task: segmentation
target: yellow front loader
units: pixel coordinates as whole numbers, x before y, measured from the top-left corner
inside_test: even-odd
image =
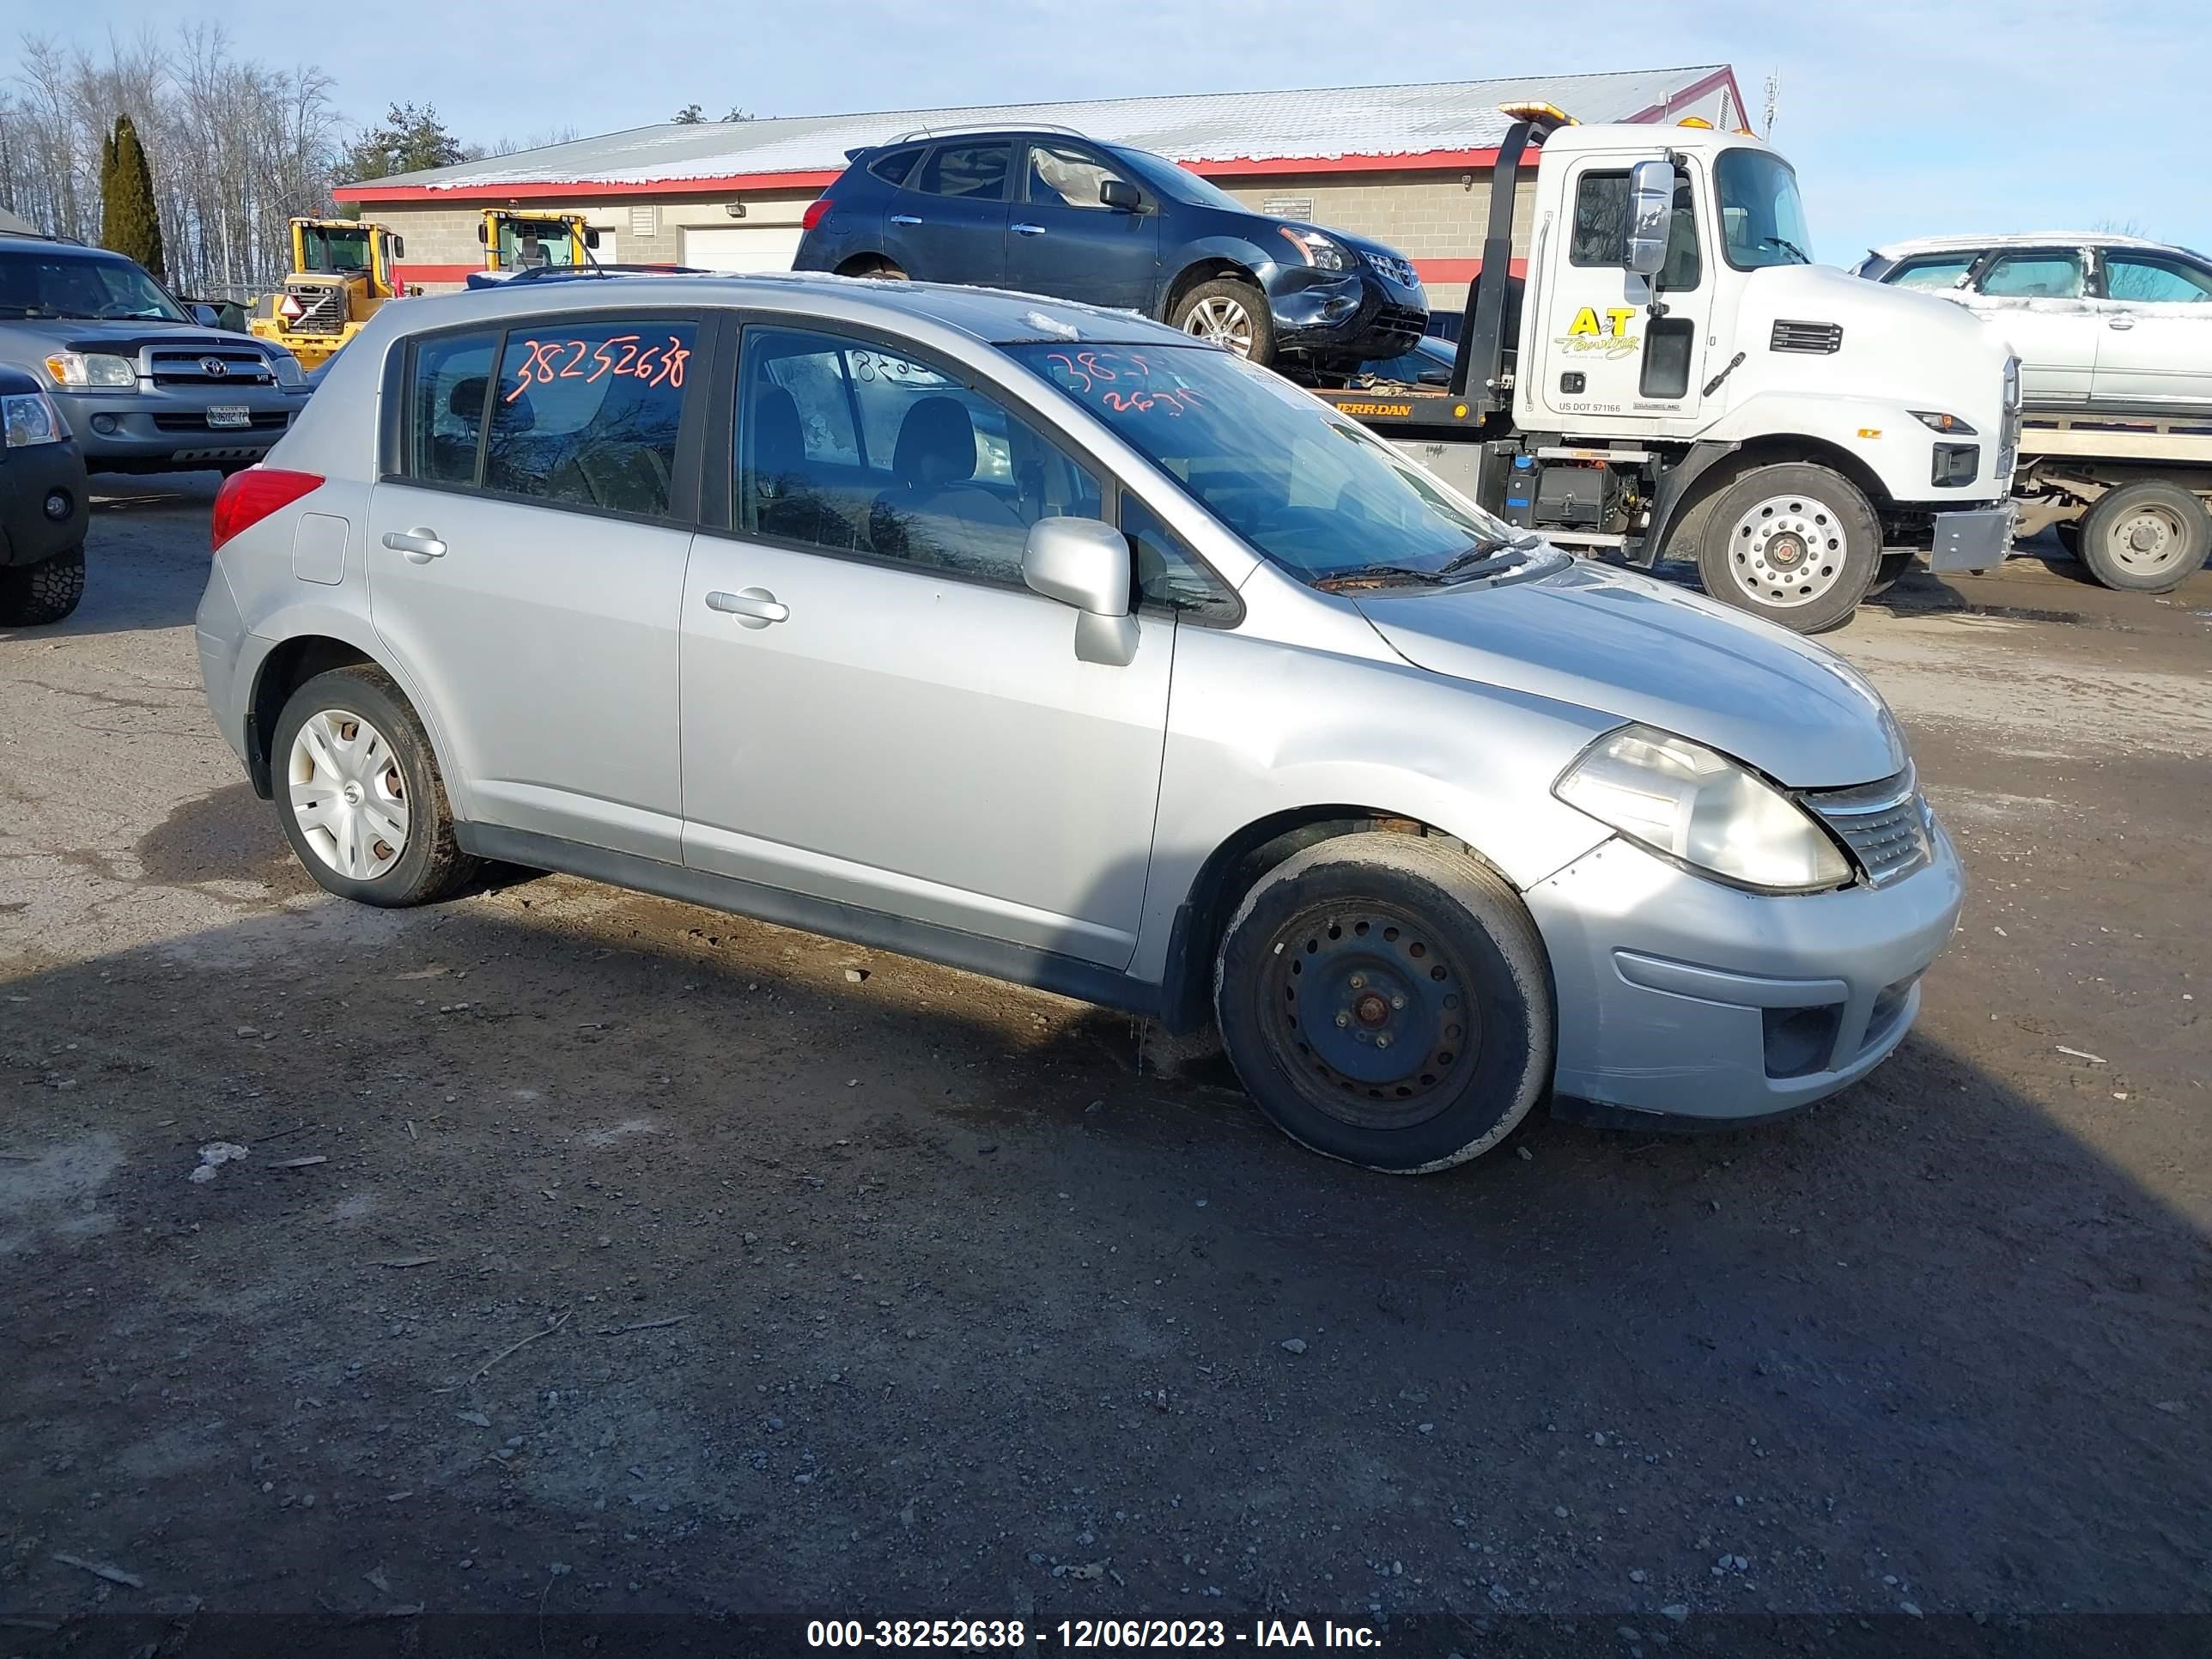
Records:
[[[511,209],[486,209],[478,229],[479,240],[485,249],[485,275],[510,276],[520,270],[546,266],[560,268],[588,265],[599,241],[599,231],[587,226],[582,215],[533,213]]]
[[[382,304],[401,294],[393,275],[393,264],[405,253],[403,239],[381,224],[338,219],[295,218],[289,221],[293,264],[282,289],[257,300],[248,325],[251,334],[285,346],[310,370],[338,351]]]

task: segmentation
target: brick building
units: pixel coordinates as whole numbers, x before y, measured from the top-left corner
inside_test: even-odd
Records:
[[[847,151],[923,129],[1051,125],[1167,155],[1259,209],[1377,237],[1414,259],[1437,310],[1457,309],[1477,264],[1489,193],[1488,171],[1507,123],[1500,104],[1549,102],[1582,120],[1673,124],[1693,118],[1730,130],[1745,126],[1743,99],[1729,65],[1306,91],[1190,95],[655,125],[461,165],[340,187],[336,195],[405,237],[401,279],[434,289],[458,285],[483,262],[477,234],[483,209],[501,205],[583,215],[599,232],[602,263],[670,263],[732,270],[787,269],[798,245],[803,210],[844,167]],[[1524,173],[1516,254],[1524,254],[1531,180]]]

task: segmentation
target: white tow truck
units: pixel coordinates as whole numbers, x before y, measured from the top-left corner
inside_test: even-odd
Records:
[[[1836,626],[1923,554],[1938,571],[1978,569],[2002,561],[2013,538],[2020,397],[2018,368],[1999,335],[1945,301],[1812,265],[1796,177],[1785,160],[1757,139],[1702,126],[1581,125],[1550,106],[1516,106],[1495,162],[1480,272],[1471,287],[1450,381],[1443,387],[1370,381],[1314,388],[1501,517],[1561,545],[1648,567],[1663,556],[1694,559],[1711,596],[1805,633]],[[1526,277],[1510,275],[1515,185],[1529,148],[1540,145]]]

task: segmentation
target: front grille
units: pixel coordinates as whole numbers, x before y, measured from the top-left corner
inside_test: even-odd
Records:
[[[268,358],[255,349],[219,347],[203,351],[183,349],[149,349],[144,370],[156,386],[247,387],[272,386],[275,377]],[[210,372],[212,363],[221,363],[221,372]]]
[[[1909,764],[1905,771],[1881,782],[1844,789],[1808,792],[1806,803],[1848,847],[1873,884],[1880,887],[1905,876],[1931,861],[1932,849],[1925,810],[1913,769]]]
[[[1411,288],[1418,285],[1419,278],[1410,261],[1395,256],[1362,250],[1361,257],[1370,267],[1402,286]]]
[[[1420,310],[1407,307],[1385,306],[1377,310],[1372,326],[1376,330],[1402,332],[1418,337],[1425,331],[1427,314]]]
[[[152,422],[157,430],[170,433],[185,432],[204,434],[211,431],[252,430],[256,431],[281,430],[289,424],[289,416],[286,410],[256,412],[251,415],[247,427],[211,428],[204,412],[187,414],[156,414]]]
[[[1840,349],[1843,331],[1839,324],[1797,320],[1778,319],[1773,325],[1770,342],[1771,351],[1815,354],[1833,354]]]
[[[334,335],[343,332],[347,322],[346,289],[336,284],[310,284],[288,285],[285,294],[302,306],[301,314],[284,320],[284,326],[289,331],[309,334]]]

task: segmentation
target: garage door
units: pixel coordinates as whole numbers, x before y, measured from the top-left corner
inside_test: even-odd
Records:
[[[732,272],[780,271],[790,270],[804,232],[799,225],[776,226],[762,225],[686,228],[683,234],[683,263],[692,267]]]

